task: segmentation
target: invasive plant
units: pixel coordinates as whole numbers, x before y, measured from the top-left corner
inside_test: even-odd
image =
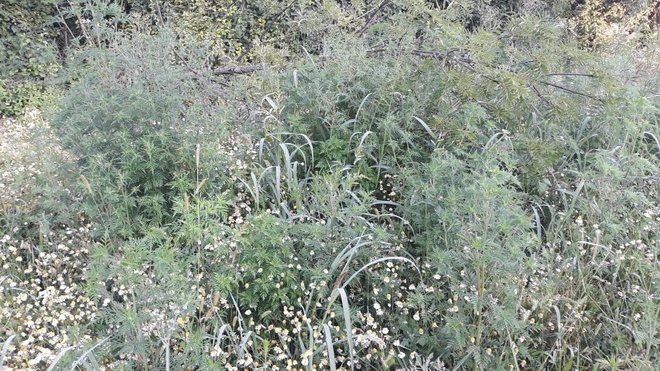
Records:
[[[201,90],[201,77],[194,74],[196,67],[179,65],[182,57],[174,43],[174,36],[164,31],[156,36],[143,36],[120,40],[109,49],[94,49],[79,57],[84,59],[80,67],[71,78],[72,86],[52,120],[70,149],[78,155],[90,201],[86,212],[103,218],[105,227],[113,233],[128,236],[151,226],[158,226],[172,220],[174,199],[182,196],[181,192],[191,192],[203,178],[211,184],[222,175],[216,172],[212,177],[195,162],[196,143],[201,143],[202,134],[206,139],[222,131],[222,123],[212,124],[219,110],[202,92],[212,88],[208,85]],[[213,146],[210,141],[203,149],[205,156]],[[180,181],[189,176],[192,184],[185,186]],[[181,51],[187,57],[194,58],[194,51]]]
[[[506,154],[493,149],[481,154],[437,152],[419,180],[411,180],[406,212],[407,218],[418,232],[415,239],[419,256],[427,256],[426,260],[430,265],[428,280],[438,286],[439,292],[425,296],[429,300],[422,303],[420,317],[437,323],[436,328],[427,335],[435,337],[435,341],[425,341],[428,345],[435,344],[431,351],[450,357],[452,364],[464,367],[486,368],[515,362],[519,351],[514,339],[527,336],[532,329],[527,327],[522,317],[519,296],[525,285],[524,278],[532,262],[527,256],[536,245],[534,235],[530,229],[531,221],[524,211],[522,199],[515,189],[516,180],[511,174],[500,169],[499,161],[507,161]],[[523,356],[528,352],[523,348]]]

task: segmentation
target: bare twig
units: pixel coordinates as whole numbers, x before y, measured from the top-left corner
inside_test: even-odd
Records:
[[[160,22],[160,26],[162,27],[165,23],[163,18],[159,2],[159,0],[155,0],[154,3],[155,3],[155,7],[157,11],[158,18]]]
[[[361,16],[359,18],[364,17],[362,16],[367,16],[367,18],[365,22],[365,25],[359,30],[358,30],[357,34],[361,36],[369,27],[376,18],[377,13],[386,6],[389,2],[389,0],[383,0],[380,5],[366,12]]]
[[[250,64],[234,66],[220,67],[213,70],[213,74],[218,75],[228,75],[247,74],[257,72],[274,66],[263,64]],[[459,49],[455,48],[446,51],[437,51],[415,50],[407,52],[408,54],[422,57],[433,58],[439,61],[451,58],[453,53],[460,51]],[[378,49],[371,49],[367,51],[367,55],[374,56],[383,55],[385,54],[396,55],[407,54],[403,50],[393,50],[382,48]],[[336,56],[328,55],[317,56],[322,61],[333,60]]]
[[[546,74],[546,76],[574,76],[583,77],[596,78],[597,76],[593,74],[579,73],[548,73],[550,74]]]
[[[566,87],[555,84],[545,81],[540,81],[542,84],[556,88],[567,92],[573,94],[585,97],[603,102],[604,101],[600,98],[587,94],[567,88]]]
[[[546,97],[543,96],[534,84],[530,84],[530,85],[538,97],[544,102],[550,106],[554,108],[555,107],[553,103],[549,101]]]

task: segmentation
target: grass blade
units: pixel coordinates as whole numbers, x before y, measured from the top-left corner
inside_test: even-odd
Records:
[[[349,354],[351,361],[351,368],[353,369],[355,364],[354,355],[354,345],[352,337],[352,328],[350,312],[350,307],[345,289],[343,288],[338,288],[337,290],[339,293],[342,303],[342,307],[344,319],[345,329],[347,335],[347,339],[349,348]]]
[[[0,354],[0,369],[3,369],[4,360],[9,348],[11,341],[16,337],[15,333],[14,335],[9,336],[5,341]]]
[[[435,135],[429,126],[420,118],[416,116],[413,116],[413,118],[417,120],[423,127],[432,139],[431,138],[431,142],[435,147],[436,145],[436,143],[434,139],[437,137]]]
[[[71,369],[72,370],[73,370],[82,362],[88,357],[93,350],[100,346],[110,338],[109,336],[108,336],[98,342],[93,346],[86,351],[72,364]]]
[[[51,371],[54,370],[56,365],[67,352],[75,348],[76,347],[73,346],[69,347],[62,349],[53,362],[48,368],[47,371]]]
[[[331,371],[335,371],[336,369],[336,363],[333,344],[332,341],[332,337],[329,326],[327,324],[323,324],[323,325],[325,332],[326,343],[328,351],[328,356],[330,369]],[[352,356],[352,352],[351,350],[351,354]]]
[[[243,337],[239,346],[239,351],[238,355],[239,359],[242,359],[244,355],[244,353],[247,351],[246,346],[247,342],[252,334],[253,333],[252,331],[248,331]]]

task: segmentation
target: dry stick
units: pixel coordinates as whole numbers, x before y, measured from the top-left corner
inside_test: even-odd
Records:
[[[189,70],[196,76],[200,78],[204,77],[204,75],[194,68],[188,64],[188,62],[178,53],[176,49],[172,49],[173,54],[182,62],[185,67]],[[217,81],[213,81],[225,87],[229,86],[228,85],[224,83]],[[223,96],[223,98],[225,98],[226,99],[227,98]]]
[[[561,90],[577,95],[600,101],[600,102],[604,102],[602,99],[594,96],[576,91],[562,86],[545,81],[540,81],[540,84],[541,83],[548,86],[554,87]]]
[[[228,75],[243,74],[247,74],[259,71],[266,69],[267,65],[265,64],[260,64],[256,65],[247,65],[237,66],[223,67],[213,70],[213,73],[217,75]]]
[[[604,103],[604,100],[600,98],[587,94],[580,92],[552,83],[545,81],[540,81],[542,84],[557,88],[564,91],[599,101]],[[571,76],[596,77],[595,75],[591,74],[569,73],[558,73],[554,74],[548,74],[545,76],[558,76],[562,75]],[[473,72],[478,73],[477,71],[472,68],[469,64],[470,60],[466,61],[463,59],[455,58],[456,61]],[[436,57],[438,56],[437,52],[413,51],[413,54],[418,55],[423,55],[419,53],[421,53],[435,56]],[[501,82],[499,80],[483,75],[484,77],[493,82],[498,84]],[[541,96],[535,86],[533,88],[541,98]],[[447,52],[447,58],[448,58],[450,52]]]
[[[411,54],[418,56],[427,56],[432,57],[437,59],[442,58],[440,59],[445,59],[449,58],[451,54],[461,51],[460,50],[459,48],[451,48],[445,52],[435,51],[429,51],[416,49],[411,51]]]
[[[604,100],[600,98],[587,94],[567,88],[563,86],[555,84],[545,81],[539,81],[539,83],[559,89],[573,94],[578,95],[592,99],[604,103]],[[455,59],[462,65],[467,68],[474,73],[479,73],[471,67],[465,60],[459,59]],[[481,75],[489,80],[500,85],[500,81],[485,75]],[[533,89],[536,90],[536,88]]]
[[[389,0],[384,0],[379,6],[375,8],[368,11],[361,16],[360,17],[370,14],[367,18],[365,24],[357,33],[358,36],[362,36],[363,34],[369,27],[376,18],[377,13],[386,6],[389,2]]]
[[[198,82],[201,78],[208,79],[208,77],[204,76],[201,72],[189,65],[185,59],[178,53],[176,49],[172,49],[173,54],[176,56],[190,72],[196,76],[191,77]],[[211,87],[212,93],[214,93],[226,101],[229,101],[230,99],[224,91]],[[222,82],[218,81],[213,81],[216,83],[225,87],[229,86]],[[205,86],[208,84],[204,84],[201,86]]]
[[[545,96],[543,96],[534,84],[530,84],[530,85],[538,97],[544,102],[550,106],[554,108],[556,107],[553,103],[548,100]]]
[[[469,63],[464,60],[460,59],[455,59],[456,61],[469,70],[474,73],[480,75],[490,81],[499,85],[501,82],[500,80],[496,79],[481,73],[475,70]]]
[[[161,28],[165,23],[164,22],[159,2],[159,0],[156,0],[154,1],[157,12],[157,13],[160,23]]]
[[[597,76],[593,74],[579,73],[549,73],[545,75],[548,76],[574,76],[585,77],[596,78]]]
[[[58,15],[61,19],[61,21],[64,25],[65,27],[68,31],[71,36],[72,40],[76,38],[75,34],[73,32],[70,28],[66,21],[66,19],[62,16],[62,12],[57,4],[56,2],[55,5]],[[63,41],[66,43],[67,41],[68,40]]]
[[[297,2],[297,0],[293,0],[292,2],[287,5],[284,9],[277,14],[273,18],[269,19],[264,28],[262,35],[264,35],[273,27],[274,27],[276,21],[288,10]]]

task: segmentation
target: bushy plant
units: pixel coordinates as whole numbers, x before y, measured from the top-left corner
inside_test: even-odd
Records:
[[[479,369],[502,367],[528,356],[529,350],[523,348],[520,355],[517,339],[528,338],[535,328],[525,322],[523,307],[529,304],[530,298],[524,296],[526,279],[534,265],[530,255],[535,255],[538,242],[531,226],[531,220],[525,211],[523,195],[516,191],[517,181],[511,173],[500,168],[509,161],[507,152],[494,148],[482,153],[455,153],[438,150],[427,167],[420,171],[421,177],[410,174],[410,188],[403,193],[409,195],[406,216],[417,231],[415,242],[419,255],[430,265],[426,279],[439,289],[437,293],[424,295],[419,307],[427,329],[432,321],[436,328],[428,334],[435,340],[411,339],[411,345],[417,343],[428,346],[433,353],[445,355],[450,364]]]
[[[174,200],[185,192],[190,193],[204,178],[212,188],[216,180],[224,177],[220,171],[210,171],[210,165],[202,169],[196,160],[201,154],[210,155],[220,139],[218,135],[223,129],[223,117],[213,98],[205,95],[213,89],[208,76],[195,74],[202,70],[194,50],[178,50],[174,35],[164,32],[156,36],[125,37],[108,49],[93,49],[76,57],[79,62],[71,61],[78,69],[71,69],[69,94],[61,101],[60,109],[52,115],[52,123],[59,130],[66,145],[79,156],[84,186],[92,202],[86,212],[101,218],[110,233],[128,237],[141,230],[159,226],[172,220]]]

